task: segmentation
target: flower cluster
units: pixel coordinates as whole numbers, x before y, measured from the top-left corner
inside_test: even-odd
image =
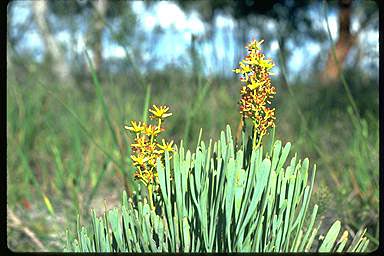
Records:
[[[266,59],[264,55],[261,51],[260,45],[263,43],[263,40],[259,41],[254,40],[245,47],[248,49],[248,54],[239,64],[239,68],[232,70],[236,73],[241,74],[240,81],[244,84],[240,91],[241,97],[240,102],[240,112],[243,116],[243,119],[249,118],[252,120],[254,127],[254,142],[255,144],[256,138],[259,145],[262,137],[266,134],[269,127],[274,127],[275,113],[275,109],[267,107],[267,103],[271,105],[270,101],[276,93],[275,87],[271,85],[270,70],[274,65],[271,59]]]
[[[168,143],[163,138],[160,144],[158,141],[158,135],[165,130],[161,126],[165,118],[171,116],[173,113],[167,113],[170,107],[153,105],[153,109],[148,110],[151,114],[150,119],[157,119],[157,125],[148,124],[139,122],[131,121],[131,126],[125,126],[125,128],[135,134],[136,136],[133,143],[131,144],[132,152],[131,158],[136,169],[134,176],[135,178],[140,180],[148,187],[157,184],[156,180],[157,176],[156,167],[156,161],[158,157],[163,163],[164,161],[165,151],[173,152],[173,146],[172,148],[173,141]]]

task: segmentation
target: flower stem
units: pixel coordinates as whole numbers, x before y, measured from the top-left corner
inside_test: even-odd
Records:
[[[257,135],[257,130],[254,125],[253,130],[253,149],[256,149],[256,145]]]
[[[150,206],[153,211],[155,208],[153,202],[152,195],[153,193],[152,186],[150,183],[147,187],[148,191]]]

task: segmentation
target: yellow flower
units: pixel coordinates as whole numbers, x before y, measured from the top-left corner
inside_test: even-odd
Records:
[[[250,57],[244,60],[248,65],[250,65],[254,66],[259,65],[259,57],[257,56],[251,55]]]
[[[247,86],[242,86],[242,87],[240,91],[241,94],[246,94],[247,92]]]
[[[136,165],[144,165],[144,163],[149,159],[146,157],[143,156],[145,155],[134,156],[136,155],[131,155],[132,161],[133,159],[133,163],[136,167]]]
[[[271,59],[259,59],[259,63],[258,64],[263,67],[267,69],[270,69],[275,65],[273,64]]]
[[[239,73],[246,74],[252,72],[252,70],[250,66],[245,64],[245,62],[243,63],[244,62],[239,62],[240,68],[241,69],[236,69],[236,71],[239,71],[235,73]]]
[[[246,47],[247,49],[252,50],[258,51],[261,50],[261,45],[264,41],[262,38],[262,40],[258,42],[258,41],[254,39],[254,40],[249,43]]]
[[[172,146],[173,142],[172,140],[171,142],[167,144],[163,138],[162,140],[162,145],[160,144],[158,144],[158,146],[162,151],[163,152],[165,151],[172,152],[173,150]]]
[[[135,143],[131,144],[131,147],[138,148],[144,148],[146,145],[146,141],[145,136],[141,136],[143,137],[139,137],[135,139]]]
[[[150,159],[148,161],[148,165],[151,165],[149,166],[155,167],[156,165],[156,163],[157,155],[152,155]]]
[[[146,126],[144,132],[147,136],[151,136],[151,135],[155,136],[162,131],[159,129],[157,128],[159,127],[152,125],[148,125],[150,126]]]
[[[169,109],[170,108],[166,106],[162,106],[158,107],[155,105],[153,105],[153,109],[149,109],[149,113],[150,111],[153,115],[152,114],[151,118],[156,118],[163,119],[172,115],[172,113],[166,113]]]
[[[251,79],[251,84],[246,85],[249,87],[247,88],[251,88],[249,89],[253,90],[261,86],[266,82],[264,81],[258,82],[253,79]]]
[[[135,133],[138,133],[144,130],[144,126],[141,125],[141,122],[136,123],[135,121],[131,121],[131,125],[133,126],[130,127],[126,125],[125,127],[124,125],[124,128],[131,131]]]

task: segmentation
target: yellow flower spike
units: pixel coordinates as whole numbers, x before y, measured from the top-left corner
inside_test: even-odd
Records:
[[[133,166],[135,166],[136,170],[134,174],[135,179],[141,181],[147,187],[149,195],[153,192],[158,193],[158,189],[153,190],[153,188],[159,187],[158,175],[156,169],[158,158],[163,165],[165,164],[165,152],[172,152],[175,150],[172,148],[173,142],[167,143],[165,139],[162,140],[162,144],[157,143],[157,136],[165,129],[161,126],[163,119],[172,115],[173,114],[168,112],[170,107],[164,106],[158,106],[154,105],[149,111],[152,115],[149,117],[158,119],[156,124],[137,123],[133,121],[131,122],[132,126],[125,126],[126,129],[136,133],[136,137],[131,145],[133,154],[131,156]],[[154,208],[153,202],[151,201],[152,197],[148,196],[151,203],[151,207]],[[169,159],[173,158],[169,155]]]
[[[144,126],[141,125],[141,122],[136,123],[135,121],[131,121],[131,125],[132,125],[131,127],[126,125],[125,124],[124,128],[135,133],[138,133],[144,130]]]
[[[153,109],[149,109],[149,113],[150,112],[152,113],[151,118],[158,118],[163,120],[163,119],[172,115],[172,113],[167,113],[167,112],[169,109],[169,107],[165,106],[159,106],[153,105]]]
[[[239,102],[240,108],[240,112],[243,116],[244,120],[246,118],[250,118],[254,126],[253,143],[254,148],[259,146],[263,137],[267,132],[269,127],[274,127],[275,114],[275,110],[269,108],[270,101],[276,93],[276,89],[272,86],[270,77],[271,75],[270,69],[274,66],[272,59],[266,57],[261,51],[261,45],[264,41],[252,40],[246,47],[248,51],[248,55],[243,60],[239,62],[239,67],[233,71],[241,75],[240,80],[242,83],[242,87],[240,91],[241,98]]]

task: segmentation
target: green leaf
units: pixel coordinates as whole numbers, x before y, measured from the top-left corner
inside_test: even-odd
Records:
[[[334,245],[340,230],[341,226],[341,225],[340,221],[336,221],[331,227],[327,233],[319,249],[319,252],[330,252],[332,249]]]

